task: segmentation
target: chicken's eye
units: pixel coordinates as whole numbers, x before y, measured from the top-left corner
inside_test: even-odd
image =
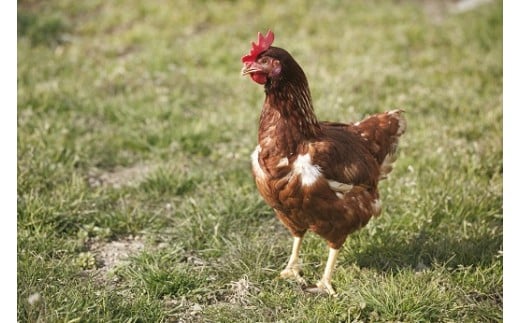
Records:
[[[268,58],[266,57],[262,57],[260,60],[260,64],[267,64],[268,62]]]

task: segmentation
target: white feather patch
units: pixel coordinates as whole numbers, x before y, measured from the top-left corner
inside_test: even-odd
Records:
[[[397,131],[396,134],[400,136],[401,135],[404,133],[407,127],[407,123],[405,118],[399,113],[402,113],[403,111],[404,110],[396,109],[395,110],[389,111],[388,114],[393,114],[397,115],[398,123],[399,126]]]
[[[278,165],[277,163],[277,167],[284,167],[289,165],[289,161],[287,157],[285,157],[280,159]]]
[[[382,205],[381,201],[378,199],[377,199],[373,201],[372,200],[371,204],[373,211],[376,215],[379,215],[381,211]]]
[[[293,173],[301,176],[301,181],[303,186],[310,186],[314,184],[318,180],[321,175],[321,170],[319,166],[311,164],[311,158],[309,154],[299,155],[295,161],[293,165]]]
[[[262,169],[258,161],[258,156],[261,149],[260,145],[257,145],[256,149],[255,149],[251,155],[252,165],[253,171],[255,175],[256,176],[263,179],[264,177],[265,179],[265,173]]]
[[[331,180],[328,180],[329,187],[335,192],[336,192],[336,195],[340,194],[343,195],[349,192],[353,187],[353,185],[348,184],[335,181]]]

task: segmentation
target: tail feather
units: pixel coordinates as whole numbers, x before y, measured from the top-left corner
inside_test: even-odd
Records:
[[[359,122],[354,125],[362,137],[365,138],[369,149],[380,165],[380,179],[384,179],[393,170],[393,164],[397,157],[396,152],[399,138],[406,130],[407,125],[403,110],[398,109],[370,116]]]

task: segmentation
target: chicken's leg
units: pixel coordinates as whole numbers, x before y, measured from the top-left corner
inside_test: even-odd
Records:
[[[336,296],[337,295],[331,284],[332,273],[336,263],[339,252],[339,249],[329,248],[329,254],[325,270],[323,275],[321,279],[317,282],[316,286],[305,289],[309,292],[316,293],[321,293],[325,292],[332,296]]]
[[[305,284],[305,280],[301,277],[300,272],[299,253],[301,246],[302,241],[302,237],[294,237],[291,255],[289,259],[288,263],[285,269],[280,273],[280,277],[285,278],[293,278],[301,284]]]

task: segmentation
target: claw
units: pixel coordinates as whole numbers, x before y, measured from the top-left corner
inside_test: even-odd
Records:
[[[318,281],[315,285],[311,285],[305,288],[304,289],[305,292],[316,294],[322,294],[329,295],[337,298],[337,294],[329,281],[326,281],[322,279]]]
[[[289,268],[285,268],[280,274],[280,277],[284,279],[293,279],[297,281],[299,283],[303,285],[306,285],[305,279],[300,275],[300,270],[297,268],[291,267],[287,267]]]
[[[337,294],[332,286],[331,281],[332,273],[338,257],[339,249],[330,248],[329,255],[324,273],[321,279],[314,285],[305,288],[305,291],[312,293],[327,294],[331,296],[337,297]]]

